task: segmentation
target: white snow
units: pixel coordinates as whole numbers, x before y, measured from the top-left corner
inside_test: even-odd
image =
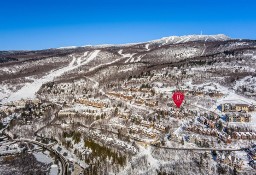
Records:
[[[52,166],[51,164],[50,175],[57,175],[58,173],[58,166],[56,164],[53,164]]]
[[[41,152],[34,152],[33,155],[35,156],[36,160],[42,163],[49,164],[54,161],[49,157]]]
[[[4,99],[8,97],[11,93],[12,92],[8,89],[7,85],[2,85],[0,88],[0,99]]]
[[[147,47],[149,46],[148,43],[159,43],[164,45],[168,44],[183,43],[191,41],[205,41],[210,40],[219,41],[217,40],[224,41],[232,39],[223,34],[217,34],[215,35],[192,35],[178,36],[174,36],[164,37],[160,39],[156,40],[153,40],[146,42],[145,49],[146,47],[147,51],[151,50]],[[137,43],[116,44],[109,44],[91,45],[85,45],[80,47],[86,47],[97,48],[116,47],[128,47],[134,45],[141,44],[145,44],[145,42],[139,42]],[[69,46],[67,47],[61,47],[57,49],[71,49],[78,48],[78,46]]]
[[[48,164],[53,163],[53,159],[51,158],[47,155],[41,152],[34,152],[33,154],[38,162],[45,163],[43,164]],[[50,175],[57,175],[58,173],[58,165],[54,164],[52,164],[50,170]]]
[[[231,39],[225,35],[221,34],[216,34],[218,35],[194,35],[178,36],[174,36],[166,37],[156,40],[150,41],[148,41],[152,43],[167,44],[174,44],[183,43],[191,41],[205,41],[209,40],[218,41],[218,40],[223,41]]]
[[[65,47],[60,47],[56,49],[73,49],[78,47],[76,46],[67,46]]]
[[[145,47],[147,50],[147,51],[151,50],[149,48],[149,44],[146,44]]]

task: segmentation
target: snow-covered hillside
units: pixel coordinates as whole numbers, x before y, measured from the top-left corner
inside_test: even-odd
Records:
[[[242,40],[232,39],[224,35],[189,35],[187,36],[173,36],[147,42],[118,45],[106,45],[75,47],[68,47],[36,51],[24,51],[0,52],[0,136],[0,149],[7,153],[17,154],[23,148],[28,154],[48,148],[54,161],[54,171],[65,172],[66,168],[72,175],[83,173],[87,174],[154,175],[165,174],[222,175],[238,174],[244,175],[255,174],[256,134],[256,72],[256,42],[252,40]],[[171,98],[176,91],[182,92],[184,96],[181,107],[177,107]],[[4,155],[0,153],[5,158],[1,162],[7,162],[13,158]],[[18,145],[13,147],[13,142]]]

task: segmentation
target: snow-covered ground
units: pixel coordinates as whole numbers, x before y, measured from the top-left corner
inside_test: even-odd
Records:
[[[37,160],[37,161],[47,164],[49,164],[53,162],[53,160],[45,154],[41,152],[34,152],[33,154]]]
[[[45,152],[47,153],[45,154],[41,152],[34,152],[33,154],[38,162],[40,162],[46,164],[52,164],[50,170],[50,175],[57,175],[58,173],[58,165],[54,164],[54,160],[53,159],[49,157],[49,152]]]

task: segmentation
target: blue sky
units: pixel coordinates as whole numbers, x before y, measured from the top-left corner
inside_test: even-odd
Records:
[[[141,42],[160,38],[166,36],[177,35],[200,34],[201,30],[206,34],[217,34],[222,33],[234,38],[241,38],[256,39],[256,15],[255,11],[256,3],[254,0],[186,0],[159,0],[155,1],[147,0],[100,0],[102,1],[90,0],[26,0],[22,1],[18,0],[2,0],[0,4],[0,50],[29,50],[51,48],[66,46],[80,46],[90,44],[115,44],[137,42]]]

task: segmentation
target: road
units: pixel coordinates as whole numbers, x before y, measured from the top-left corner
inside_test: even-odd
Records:
[[[244,148],[236,148],[238,149],[232,148],[186,148],[170,147],[158,146],[151,144],[150,145],[154,147],[163,149],[176,150],[180,150],[195,151],[244,151]]]
[[[24,139],[13,139],[11,135],[7,132],[5,131],[7,130],[3,130],[3,134],[7,136],[10,139],[17,142],[25,142],[37,145],[48,150],[49,151],[55,154],[59,159],[61,163],[62,167],[62,175],[67,175],[68,169],[68,162],[63,155],[62,155],[54,149],[53,150],[52,145],[48,145],[38,142],[34,140]]]
[[[63,155],[62,155],[50,146],[39,142],[33,140],[23,139],[18,139],[15,141],[24,142],[31,143],[39,146],[46,149],[51,152],[52,152],[58,157],[61,162],[62,166],[62,175],[66,175],[68,171],[68,162]]]

